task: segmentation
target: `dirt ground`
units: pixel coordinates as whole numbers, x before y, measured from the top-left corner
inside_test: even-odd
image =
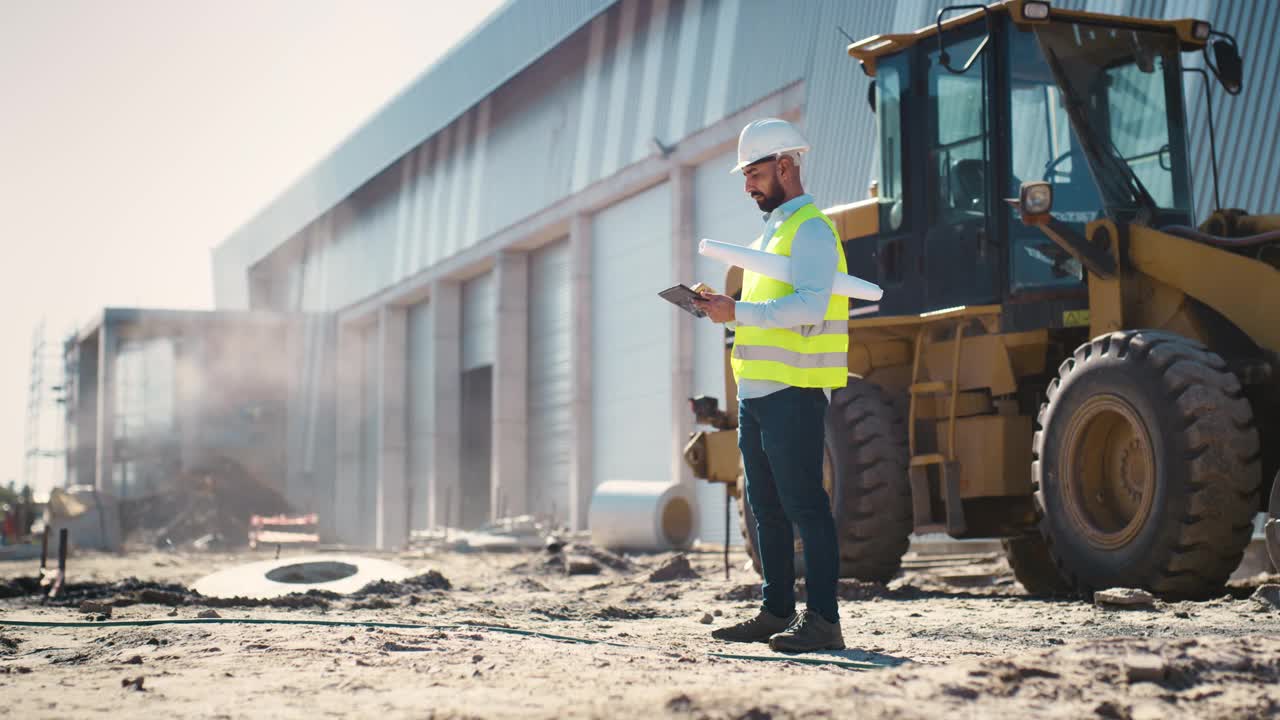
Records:
[[[774,654],[765,645],[728,645],[709,638],[711,629],[753,612],[758,605],[758,581],[735,553],[728,581],[718,553],[690,553],[693,577],[654,583],[648,576],[671,556],[632,557],[630,567],[571,577],[546,566],[542,554],[383,555],[418,572],[439,571],[451,588],[389,587],[357,597],[312,597],[308,607],[217,607],[222,618],[398,622],[433,626],[410,628],[268,624],[165,624],[142,627],[29,628],[0,625],[0,690],[13,717],[156,717],[699,718],[984,718],[997,716],[1055,718],[1260,718],[1280,715],[1280,609],[1250,596],[1267,576],[1235,583],[1223,597],[1205,602],[1157,603],[1143,610],[1108,609],[1084,602],[1028,599],[995,555],[916,560],[889,586],[843,582],[842,620],[848,651],[795,657]],[[72,583],[140,582],[84,589],[114,604],[111,621],[194,619],[209,607],[165,590],[138,594],[149,583],[184,585],[220,568],[271,557],[267,554],[148,553],[124,555],[79,554],[68,561]],[[82,621],[78,607],[51,607],[22,596],[0,600],[0,620]],[[36,562],[0,562],[0,587],[16,588],[15,578],[33,576]],[[529,631],[607,642],[572,642],[516,632]],[[802,658],[842,661],[855,667],[802,663]],[[727,658],[713,653],[749,655],[754,659]]]

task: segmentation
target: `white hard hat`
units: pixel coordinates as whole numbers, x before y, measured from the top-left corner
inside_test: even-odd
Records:
[[[791,152],[807,152],[811,147],[790,122],[776,118],[767,118],[751,122],[741,131],[738,143],[738,164],[731,169],[730,173],[739,172],[746,166],[779,154]]]

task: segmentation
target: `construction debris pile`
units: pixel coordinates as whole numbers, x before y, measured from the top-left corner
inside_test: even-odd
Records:
[[[575,543],[567,544],[555,537],[550,537],[546,543],[544,556],[536,555],[511,567],[509,571],[519,574],[534,574],[597,575],[606,569],[619,573],[628,573],[635,569],[634,563],[626,557],[598,547],[583,543]]]
[[[120,500],[121,526],[127,543],[165,548],[186,547],[197,549],[237,548],[247,545],[251,516],[289,513],[292,509],[278,492],[256,481],[237,464],[229,461],[212,463],[182,475],[163,492],[143,497]]]
[[[540,549],[563,543],[566,532],[551,521],[534,515],[523,515],[499,519],[473,530],[446,528],[412,531],[408,545],[411,549],[438,552],[514,552]]]
[[[112,608],[149,604],[173,607],[188,606],[222,608],[242,608],[265,607],[295,609],[307,608],[328,609],[340,601],[353,601],[353,608],[367,607],[368,598],[406,598],[409,604],[417,604],[411,598],[435,592],[452,590],[452,583],[438,571],[432,570],[399,582],[375,581],[348,595],[314,589],[272,598],[234,597],[230,598],[210,597],[178,584],[142,581],[133,577],[110,583],[98,582],[66,583],[56,597],[45,598],[38,578],[20,577],[0,581],[0,598],[40,598],[41,603],[48,606],[81,608],[82,613],[110,618]],[[375,603],[374,607],[391,607],[391,603]]]

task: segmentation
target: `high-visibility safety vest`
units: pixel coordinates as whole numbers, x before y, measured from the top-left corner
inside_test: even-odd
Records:
[[[772,381],[796,387],[815,388],[835,388],[847,386],[848,372],[848,298],[833,294],[830,299],[822,323],[791,328],[762,328],[739,325],[736,329],[731,364],[736,382],[745,379]],[[819,217],[830,229],[836,249],[838,272],[847,272],[847,264],[834,223],[811,203],[800,208],[782,223],[765,248],[765,252],[790,257],[795,233],[802,223]],[[741,300],[745,302],[762,302],[794,294],[794,287],[787,282],[744,270]]]

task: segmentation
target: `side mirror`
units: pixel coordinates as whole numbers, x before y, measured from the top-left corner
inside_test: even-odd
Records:
[[[1243,72],[1242,59],[1234,43],[1223,40],[1218,40],[1212,43],[1218,78],[1228,92],[1235,95],[1241,89]]]
[[[1048,222],[1053,204],[1053,191],[1051,183],[1043,181],[1027,181],[1021,185],[1018,199],[1009,199],[1005,202],[1019,210],[1021,221],[1027,225],[1041,225]]]
[[[867,101],[873,114],[876,112],[876,85],[874,80],[868,85],[867,96]]]

